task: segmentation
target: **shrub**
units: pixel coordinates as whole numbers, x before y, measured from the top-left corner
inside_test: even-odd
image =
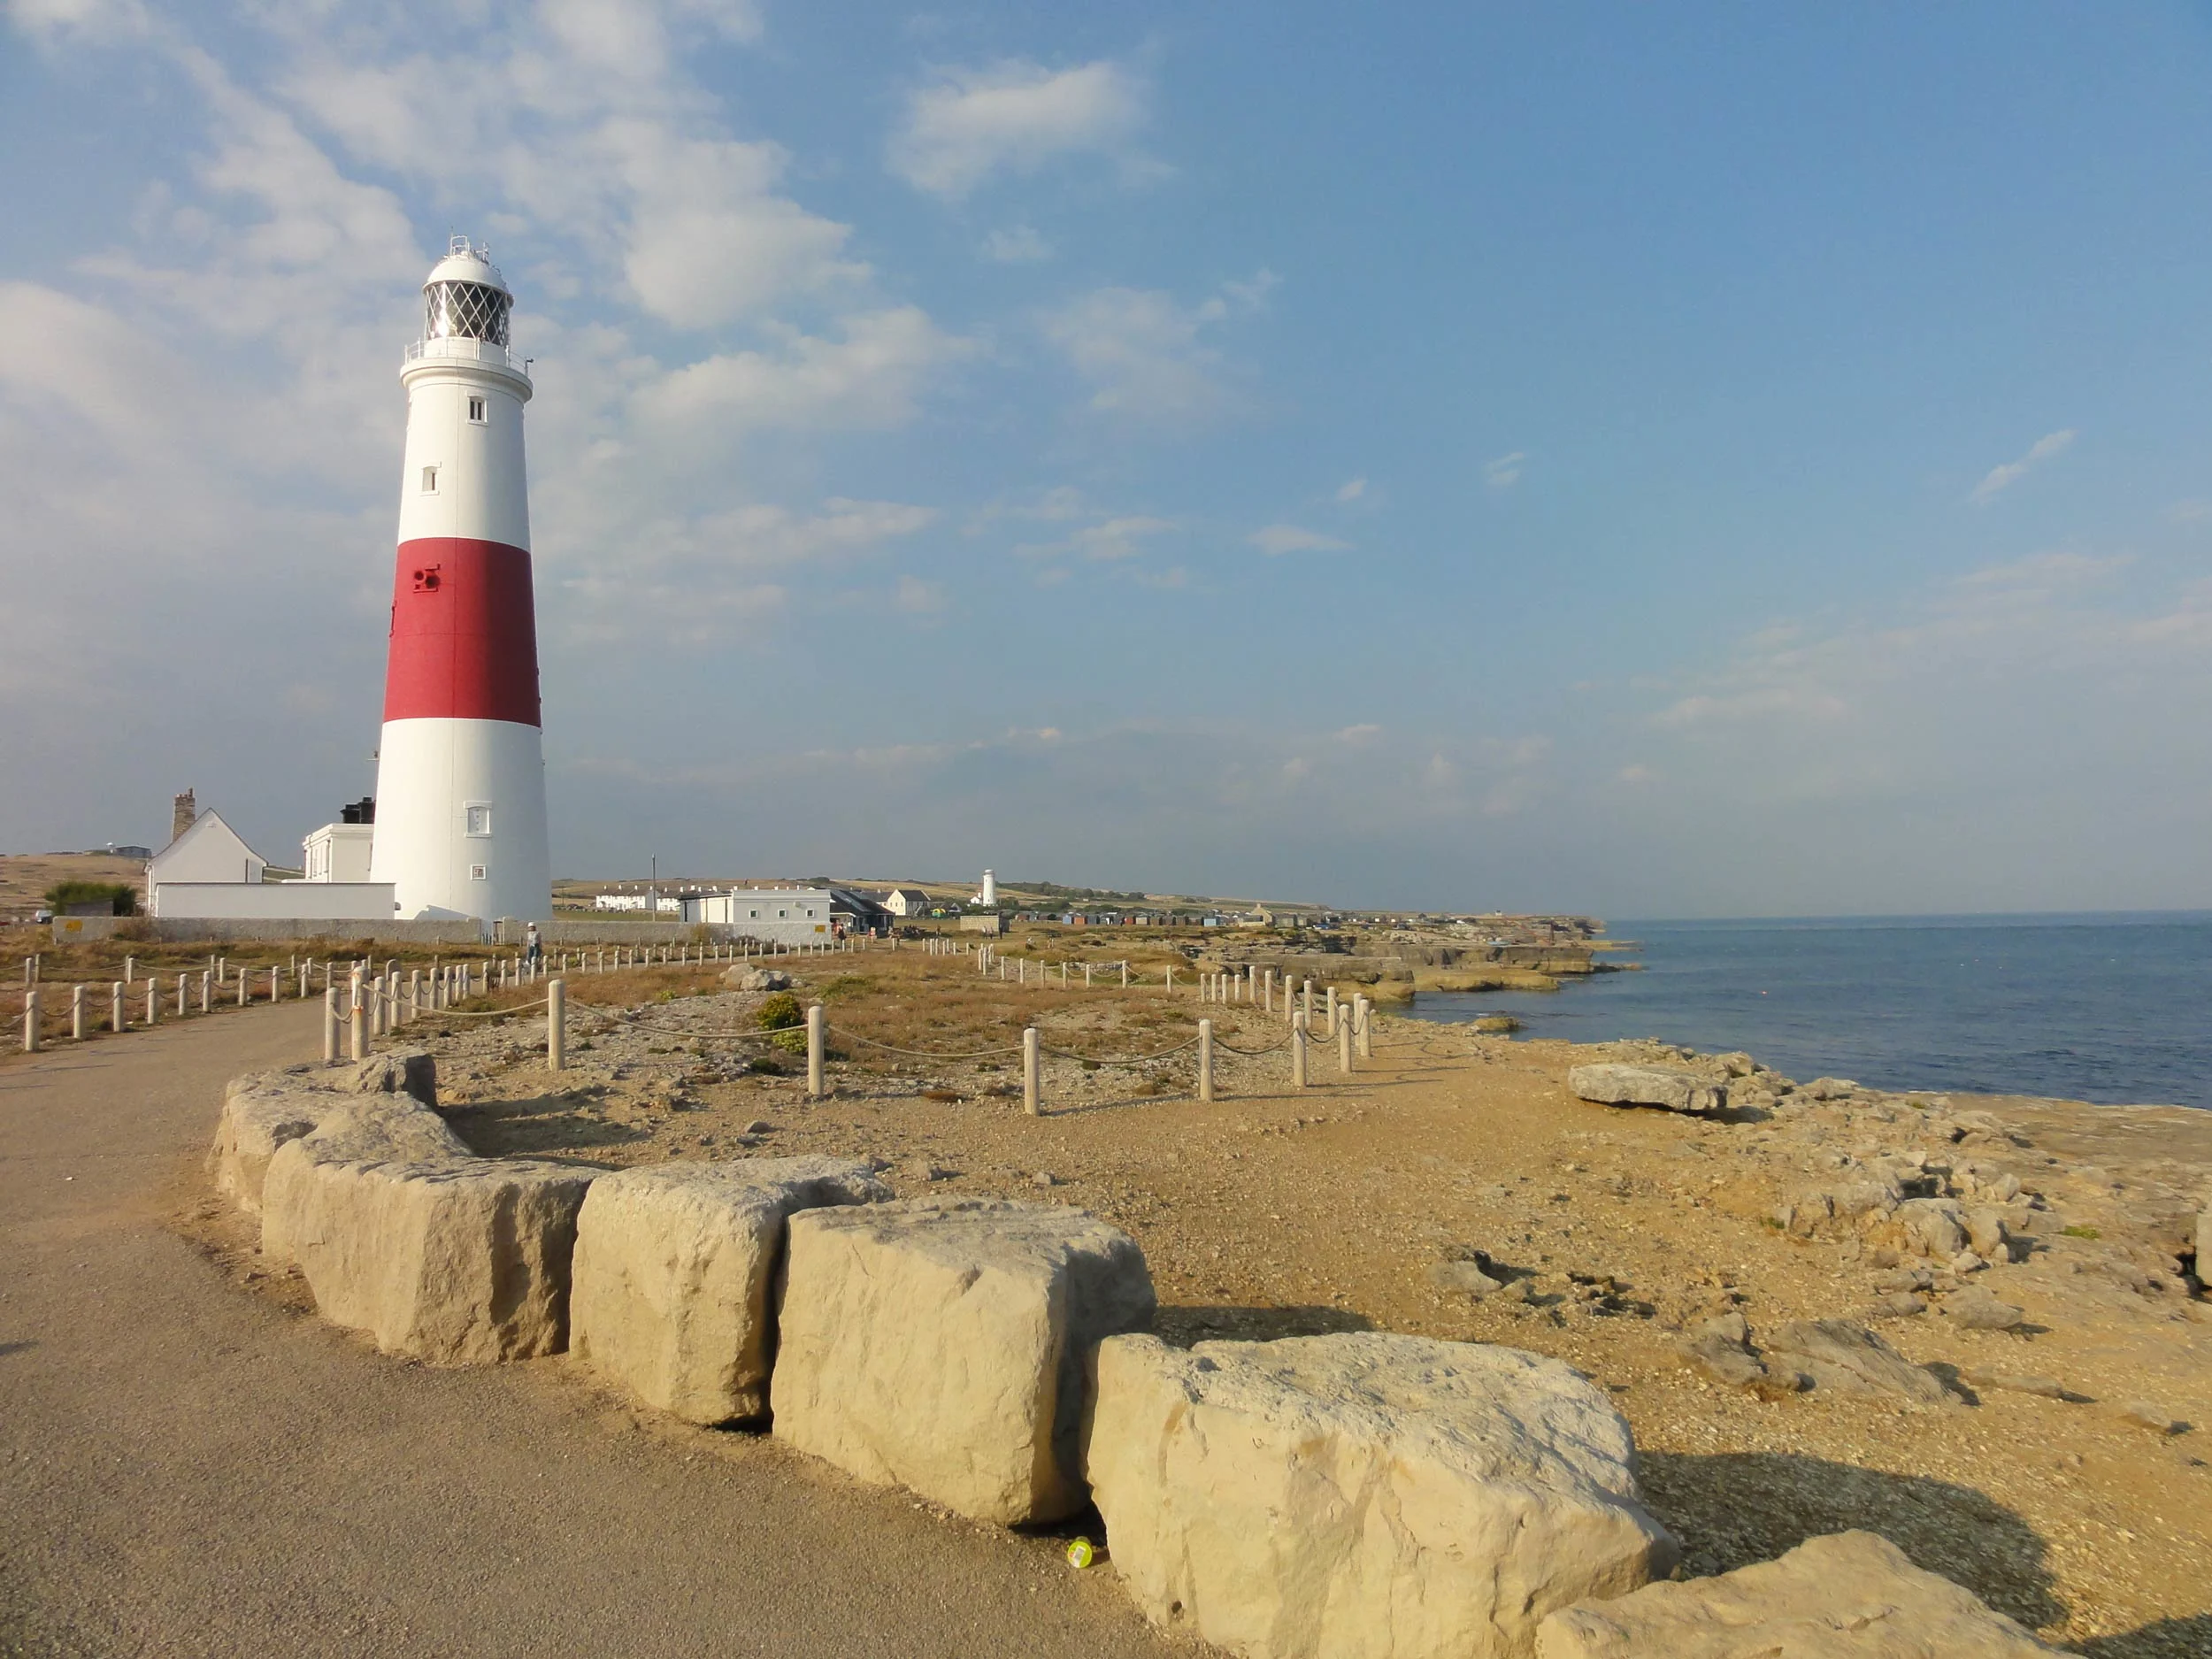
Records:
[[[773,993],[765,998],[756,1011],[756,1021],[759,1029],[773,1033],[803,1025],[804,1010],[796,995],[789,991]]]
[[[129,884],[73,880],[59,883],[46,891],[45,902],[58,915],[73,907],[103,904],[109,905],[108,915],[128,917],[137,914],[135,888]]]
[[[2062,1236],[2090,1240],[2101,1240],[2101,1231],[2093,1226],[2078,1225],[2066,1226],[2061,1229]]]
[[[795,1055],[804,1054],[807,1047],[806,1033],[801,1027],[783,1027],[772,1032],[769,1039],[772,1046],[785,1052]]]

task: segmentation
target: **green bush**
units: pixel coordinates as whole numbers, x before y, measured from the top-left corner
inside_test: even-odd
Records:
[[[775,1030],[770,1034],[770,1041],[773,1047],[793,1055],[802,1055],[806,1052],[807,1043],[806,1033],[803,1028],[787,1027]]]
[[[127,884],[71,880],[62,882],[49,889],[44,895],[47,905],[58,915],[72,907],[105,903],[111,907],[108,913],[127,918],[137,914],[135,888]]]
[[[785,991],[772,994],[766,997],[756,1011],[756,1021],[759,1029],[772,1032],[786,1030],[803,1025],[804,1021],[804,1010],[796,995]]]

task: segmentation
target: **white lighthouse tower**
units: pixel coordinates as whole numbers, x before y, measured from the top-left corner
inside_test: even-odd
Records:
[[[426,280],[423,338],[408,347],[400,376],[409,398],[396,563],[370,879],[393,884],[398,918],[540,918],[550,915],[550,887],[522,417],[533,384],[508,345],[511,294],[484,250],[457,237]]]

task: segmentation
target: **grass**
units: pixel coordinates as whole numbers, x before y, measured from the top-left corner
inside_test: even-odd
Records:
[[[2101,1232],[2097,1227],[2085,1225],[2073,1225],[2063,1227],[2061,1231],[2062,1236],[2089,1240],[2101,1240]]]

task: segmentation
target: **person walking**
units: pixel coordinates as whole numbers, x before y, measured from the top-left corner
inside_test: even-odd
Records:
[[[527,926],[526,935],[526,956],[534,974],[541,966],[542,956],[542,946],[539,927],[533,922]]]

